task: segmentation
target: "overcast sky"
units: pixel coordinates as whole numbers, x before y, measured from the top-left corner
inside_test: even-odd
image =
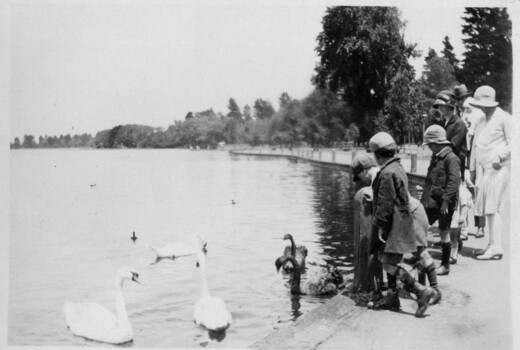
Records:
[[[141,2],[114,2],[110,4],[89,2],[14,2],[11,8],[10,23],[11,57],[11,140],[29,133],[35,136],[92,133],[121,124],[140,124],[166,128],[177,120],[183,120],[187,112],[209,109],[226,114],[229,98],[233,97],[241,108],[246,104],[252,106],[257,98],[267,99],[278,109],[278,98],[282,92],[288,92],[291,97],[302,99],[314,89],[310,82],[317,59],[315,51],[316,37],[321,30],[321,20],[327,7],[322,3],[308,1],[276,2],[256,2],[237,0],[216,2],[186,1],[145,3]],[[428,7],[401,7],[403,18],[407,23],[405,38],[408,42],[416,42],[425,56],[430,46],[440,52],[444,35],[449,35],[459,60],[463,51],[461,28],[463,7]],[[422,57],[412,64],[421,70],[424,61]]]

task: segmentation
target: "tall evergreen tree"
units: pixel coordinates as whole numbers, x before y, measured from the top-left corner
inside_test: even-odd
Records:
[[[444,48],[442,52],[444,58],[448,60],[449,63],[453,66],[455,75],[457,75],[457,73],[459,69],[459,62],[460,62],[456,57],[453,51],[453,47],[449,40],[449,36],[445,36],[444,40],[443,41]]]
[[[451,64],[455,66],[460,62],[456,57],[453,51],[453,47],[449,40],[449,36],[445,36],[443,41],[444,49],[440,52],[442,52],[444,58],[446,58],[450,63]]]
[[[471,91],[482,85],[489,85],[495,88],[500,104],[507,107],[511,105],[512,93],[512,44],[511,40],[512,28],[511,22],[506,8],[466,8],[463,17],[462,33],[466,36],[463,40],[466,50],[464,54],[463,66],[457,80],[465,83]]]

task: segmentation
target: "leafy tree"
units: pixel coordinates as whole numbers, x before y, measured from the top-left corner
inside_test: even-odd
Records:
[[[510,106],[512,97],[512,46],[511,37],[512,25],[506,8],[466,8],[463,19],[462,32],[465,36],[463,40],[466,50],[463,54],[463,66],[458,78],[467,85],[469,90],[474,90],[482,85],[489,85],[496,89],[497,99],[502,106]]]
[[[372,135],[373,127],[373,118],[383,109],[386,96],[391,87],[391,81],[401,67],[411,68],[408,59],[418,54],[415,50],[415,45],[406,44],[401,33],[404,24],[399,17],[399,11],[394,7],[329,7],[323,19],[323,30],[318,36],[318,45],[316,49],[320,57],[320,61],[315,69],[316,73],[312,80],[318,88],[325,88],[337,93],[352,109],[354,121],[360,126],[362,138],[367,138]]]
[[[292,147],[298,145],[305,138],[304,133],[306,121],[303,113],[301,101],[295,99],[290,101],[282,108],[271,117],[268,132],[268,137],[272,143],[288,145]]]
[[[354,123],[350,123],[347,130],[346,129],[345,138],[348,141],[352,141],[356,142],[359,137],[359,130],[358,126]]]
[[[193,118],[193,114],[191,111],[186,114],[185,119],[186,120]]]
[[[18,149],[22,148],[21,143],[20,145],[20,141],[18,137],[15,137],[13,147],[11,148]]]
[[[30,135],[24,135],[24,140],[22,144],[22,147],[25,148],[34,148],[37,146],[34,140],[34,136]]]
[[[392,80],[392,86],[385,101],[385,106],[384,110],[379,116],[376,122],[379,130],[386,131],[393,135],[394,139],[400,143],[404,143],[407,137],[410,143],[412,136],[417,136],[421,131],[422,119],[422,115],[421,111],[423,107],[419,101],[424,101],[419,83],[414,80],[414,71],[409,69],[402,69],[396,74]],[[436,59],[432,59],[432,62]]]
[[[425,62],[428,63],[431,59],[435,58],[439,57],[438,56],[435,50],[431,48],[429,48],[429,50],[428,54],[425,58]]]
[[[247,121],[253,120],[252,119],[252,112],[251,107],[247,104],[246,104],[243,109],[244,120]]]
[[[424,65],[424,69],[422,75],[422,80],[423,90],[426,95],[431,98],[434,98],[440,91],[452,88],[456,82],[454,68],[446,58],[434,57]]]
[[[230,118],[235,119],[233,120],[238,121],[242,120],[242,115],[239,107],[235,100],[232,98],[230,98],[229,101],[228,107],[229,111],[227,115]]]
[[[291,98],[287,92],[283,92],[279,98],[279,102],[280,108],[287,106],[291,101]]]
[[[237,130],[238,122],[236,119],[232,118],[227,118],[227,120],[225,120],[224,132],[223,132],[226,143],[230,144],[234,144],[236,142],[237,136]]]
[[[336,141],[342,141],[344,137],[346,127],[351,121],[350,117],[351,113],[345,102],[338,98],[336,94],[328,90],[318,90],[314,91],[302,101],[302,109],[303,113],[308,120],[306,127],[306,140],[313,145],[324,145],[329,146]]]
[[[269,101],[261,99],[257,99],[254,104],[253,108],[254,110],[254,114],[256,119],[266,119],[271,117],[275,112],[275,111],[272,105]]]
[[[38,148],[44,148],[48,147],[47,138],[47,136],[43,137],[44,136],[39,136]]]

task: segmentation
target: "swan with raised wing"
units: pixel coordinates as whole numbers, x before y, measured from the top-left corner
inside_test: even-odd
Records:
[[[289,259],[284,259],[290,256],[294,258],[297,262],[300,268],[301,273],[305,270],[305,260],[308,252],[306,247],[302,245],[296,246],[293,236],[288,233],[284,235],[283,240],[290,240],[291,244],[285,247],[283,255],[275,261],[281,261],[283,258],[284,262],[282,265],[284,272],[291,272],[294,268],[292,261]]]
[[[195,306],[194,315],[194,320],[197,325],[202,326],[211,331],[219,331],[224,330],[232,324],[232,315],[227,309],[224,302],[221,298],[210,295],[207,281],[206,270],[206,255],[201,251],[197,252],[197,265],[200,270],[201,280],[201,295]]]
[[[126,305],[123,293],[123,285],[125,280],[130,280],[140,284],[138,278],[138,274],[134,269],[127,267],[123,267],[118,270],[115,278],[116,298],[116,315],[109,311],[104,307],[98,304],[90,302],[73,303],[68,301],[64,303],[64,311],[67,325],[73,334],[96,341],[114,344],[121,344],[133,340],[133,332],[126,309]]]
[[[171,259],[173,260],[180,257],[188,256],[197,254],[197,252],[202,251],[207,254],[206,246],[207,244],[198,234],[194,234],[190,237],[192,242],[191,244],[183,242],[171,242],[161,247],[158,247],[148,243],[148,247],[154,251],[157,256],[156,260],[153,264],[157,263],[163,259]]]

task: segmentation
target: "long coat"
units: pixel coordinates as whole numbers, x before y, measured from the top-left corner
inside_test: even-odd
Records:
[[[353,283],[358,292],[362,292],[366,293],[378,290],[379,284],[383,282],[382,268],[381,264],[376,255],[369,254],[371,245],[373,240],[371,218],[373,196],[371,186],[360,188],[354,198],[354,279]]]
[[[373,235],[377,236],[379,228],[384,229],[386,244],[382,247],[383,243],[378,239],[374,237],[372,240],[371,253],[382,250],[386,253],[397,253],[404,254],[416,251],[416,240],[412,215],[409,206],[408,178],[398,158],[393,158],[382,166],[372,185],[373,193],[372,217]]]
[[[452,151],[451,146],[445,146],[437,155],[433,154],[431,159],[423,192],[421,202],[425,208],[440,208],[444,200],[450,205],[454,206],[458,199],[459,187],[461,182],[460,175],[460,160]]]

